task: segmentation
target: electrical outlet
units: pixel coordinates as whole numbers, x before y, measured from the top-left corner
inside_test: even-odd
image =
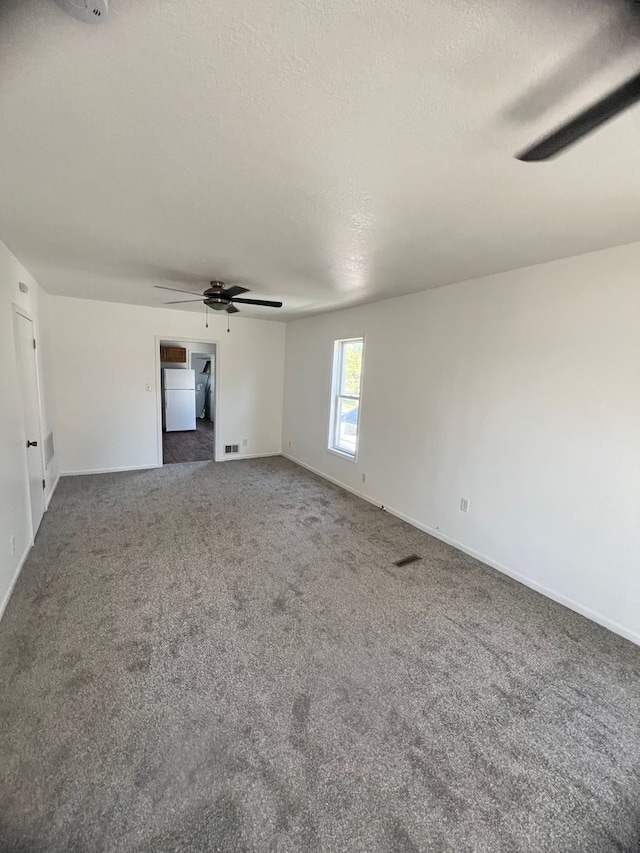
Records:
[[[362,483],[366,483],[366,474],[364,473],[362,473],[361,478]]]
[[[288,443],[288,448],[290,449],[292,445],[292,443],[290,440]]]
[[[470,501],[468,498],[462,497],[460,501],[460,510],[465,513],[468,513],[470,508]]]
[[[145,386],[145,391],[149,392],[152,390],[152,386],[150,383],[146,383]]]
[[[242,446],[246,447],[248,444],[248,438],[247,440],[246,438],[242,440]]]
[[[16,552],[16,539],[14,534],[10,538],[9,542],[10,546],[10,552],[13,556]]]

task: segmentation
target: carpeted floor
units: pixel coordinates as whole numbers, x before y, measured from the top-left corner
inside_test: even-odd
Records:
[[[175,465],[152,471],[63,479],[0,626],[0,849],[5,853],[233,851],[449,851],[592,853],[640,850],[640,649],[281,458]],[[398,569],[392,562],[415,551],[423,561]]]

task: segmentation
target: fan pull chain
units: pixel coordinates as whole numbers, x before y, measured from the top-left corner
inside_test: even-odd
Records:
[[[228,312],[227,313],[227,333],[231,332],[230,331],[229,325],[230,323],[230,316]]]
[[[208,307],[206,304],[205,309],[205,315],[206,319],[205,328],[209,328],[208,319]]]

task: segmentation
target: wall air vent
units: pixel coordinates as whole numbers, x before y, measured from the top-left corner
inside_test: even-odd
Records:
[[[47,436],[45,440],[45,465],[48,467],[55,454],[54,440],[52,431]]]
[[[238,443],[233,445],[225,445],[225,454],[238,453],[239,451],[239,447]]]

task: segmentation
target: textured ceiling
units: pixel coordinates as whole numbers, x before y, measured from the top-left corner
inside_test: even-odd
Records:
[[[99,26],[84,25],[65,15],[52,0],[0,0],[0,236],[49,292],[156,306],[172,296],[151,288],[157,282],[200,290],[211,277],[246,285],[255,297],[280,298],[286,305],[279,318],[325,310],[419,290],[640,239],[640,105],[549,163],[523,164],[512,155],[640,68],[640,53],[631,2],[490,0],[250,0],[240,3],[205,0],[111,0],[109,18]],[[255,308],[244,315],[274,318],[276,312]]]

